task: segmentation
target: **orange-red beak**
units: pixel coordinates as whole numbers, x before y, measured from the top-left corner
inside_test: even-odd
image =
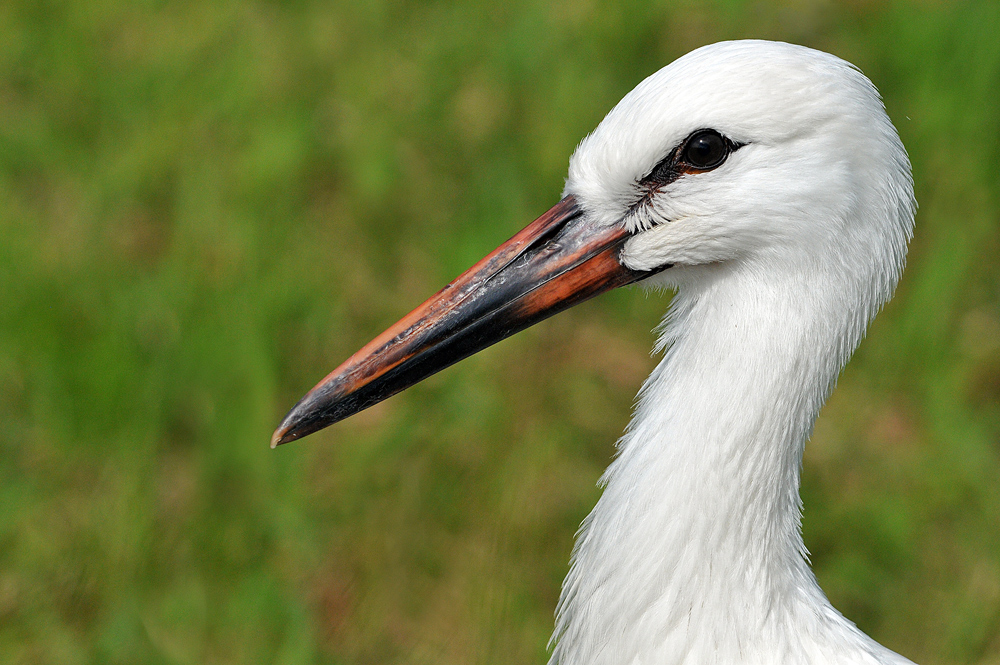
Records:
[[[420,381],[434,373],[552,315],[610,289],[635,282],[654,273],[633,271],[620,263],[621,249],[629,234],[619,226],[600,226],[582,216],[574,197],[568,196],[343,363],[309,392],[288,413],[272,436],[272,447],[306,436],[375,404]]]

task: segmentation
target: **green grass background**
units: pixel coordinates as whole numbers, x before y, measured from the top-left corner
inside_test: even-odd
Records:
[[[1000,8],[1000,2],[780,1],[603,2],[599,0],[423,2],[201,2],[8,0],[0,5],[0,663],[542,663],[575,528],[599,496],[595,484],[627,419],[635,392],[653,364],[651,332],[669,301],[634,289],[611,293],[529,330],[338,426],[274,452],[267,447],[271,429],[304,391],[353,351],[558,199],[570,152],[621,96],[646,76],[694,47],[721,39],[755,37],[788,40],[831,51],[859,65],[879,87],[912,158],[920,209],[907,269],[896,298],[876,322],[821,417],[804,462],[805,536],[820,580],[836,606],[880,641],[923,664],[1000,663]]]

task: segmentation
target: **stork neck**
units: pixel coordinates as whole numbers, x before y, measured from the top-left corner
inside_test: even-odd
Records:
[[[553,661],[561,664],[813,662],[804,656],[817,646],[801,640],[841,639],[869,640],[829,606],[806,563],[800,529],[799,481],[802,450],[818,411],[853,345],[847,317],[842,323],[824,318],[820,311],[803,312],[800,302],[817,302],[801,289],[773,288],[766,284],[719,282],[677,296],[663,333],[668,352],[647,382],[629,430],[619,443],[619,454],[604,476],[605,491],[582,529],[560,603]],[[817,627],[802,637],[803,625]]]

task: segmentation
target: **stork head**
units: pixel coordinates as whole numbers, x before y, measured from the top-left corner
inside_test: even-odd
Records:
[[[622,263],[635,270],[650,270],[667,264],[674,267],[653,281],[675,285],[698,276],[697,266],[739,262],[791,264],[796,269],[815,269],[817,261],[832,257],[856,273],[880,281],[880,303],[890,296],[901,269],[913,224],[914,204],[908,157],[872,83],[852,65],[832,55],[795,45],[760,40],[717,43],[695,50],[647,78],[622,99],[590,136],[584,139],[571,159],[565,194],[574,196],[585,213],[601,224],[625,226],[632,235],[623,248]]]
[[[830,271],[868,289],[866,300],[874,309],[889,298],[899,276],[912,226],[914,206],[908,158],[873,86],[855,67],[831,55],[789,44],[758,41],[716,43],[691,52],[638,84],[608,115],[572,156],[563,200],[336,369],[295,405],[275,432],[272,445],[294,440],[368,407],[447,366],[550,315],[608,289],[633,282],[677,286],[698,281],[700,275],[723,269]]]

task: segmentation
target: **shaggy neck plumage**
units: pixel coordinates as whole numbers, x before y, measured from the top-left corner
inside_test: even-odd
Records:
[[[786,283],[757,271],[720,268],[718,273],[679,291],[661,336],[667,354],[644,386],[636,413],[603,480],[605,491],[581,530],[560,603],[552,662],[563,665],[811,662],[807,654],[831,641],[859,642],[867,653],[879,648],[830,607],[807,565],[800,530],[799,476],[804,443],[842,365],[858,342],[857,313],[802,311],[801,302],[824,302],[818,286],[791,272]]]

